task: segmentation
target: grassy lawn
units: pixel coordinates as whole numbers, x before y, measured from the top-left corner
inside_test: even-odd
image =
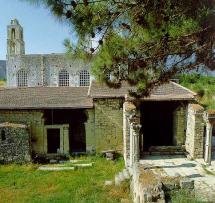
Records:
[[[57,202],[88,203],[114,203],[121,202],[121,199],[129,199],[128,183],[119,187],[111,186],[104,186],[104,181],[106,180],[113,179],[115,174],[123,169],[124,165],[123,160],[113,161],[108,161],[103,158],[89,157],[85,159],[96,163],[92,167],[74,170],[75,171],[38,171],[37,169],[39,165],[0,165],[0,203],[11,202],[17,202],[15,203],[24,202]]]

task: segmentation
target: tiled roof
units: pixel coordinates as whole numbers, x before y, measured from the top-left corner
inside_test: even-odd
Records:
[[[61,108],[93,108],[93,103],[92,99],[87,96],[88,87],[29,87],[27,88],[4,88],[0,89],[0,109],[40,109]]]
[[[154,89],[149,97],[144,98],[144,100],[190,100],[194,99],[196,94],[188,89],[178,84],[173,82],[168,82],[170,83],[164,84]],[[94,81],[91,84],[88,94],[93,98],[104,98],[113,97],[111,98],[118,97],[125,97],[129,90],[135,90],[135,88],[128,85],[127,83],[123,82],[121,86],[122,87],[118,89],[110,88],[104,84],[100,84]]]
[[[69,108],[73,109],[84,108],[93,108],[93,99],[98,98],[124,98],[128,93],[128,91],[132,89],[135,90],[126,83],[122,83],[121,88],[117,89],[110,88],[104,84],[100,84],[94,81],[93,80],[90,87],[39,87],[17,88],[0,88],[0,109],[51,109],[53,108],[58,109]],[[158,87],[154,89],[150,97],[144,98],[144,100],[183,100],[192,100],[195,98],[195,94],[189,90],[173,82],[171,82]]]

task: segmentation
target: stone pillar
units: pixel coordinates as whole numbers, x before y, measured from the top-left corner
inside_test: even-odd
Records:
[[[131,134],[129,118],[132,114],[133,113],[135,113],[136,108],[134,104],[130,102],[126,101],[123,105],[123,152],[124,156],[125,166],[129,166],[130,164],[130,146],[132,145],[131,142],[132,141],[130,135]]]
[[[138,113],[134,115],[131,115],[129,119],[130,131],[130,162],[129,166],[131,167],[135,166],[133,165],[138,162],[140,157],[140,150],[139,146],[140,132],[141,125],[140,124],[140,118],[138,114]]]
[[[70,149],[69,148],[69,126],[68,125],[64,125],[63,128],[63,143],[64,141],[63,148],[63,153],[65,154],[69,154]]]
[[[210,165],[211,164],[211,160],[212,146],[212,126],[210,122],[207,122],[206,129],[206,136],[205,151],[205,162]]]
[[[185,144],[185,139],[186,135],[185,131],[186,125],[186,108],[183,106],[181,106],[175,110],[174,115],[173,124],[174,134],[173,141],[174,145],[180,146]]]
[[[211,165],[212,153],[213,142],[212,141],[212,134],[213,128],[215,124],[215,110],[207,110],[207,112],[205,112],[206,131],[205,149],[205,162],[209,165]]]
[[[45,79],[45,71],[44,62],[44,58],[42,54],[40,58],[41,62],[41,67],[40,68],[41,80],[40,85],[43,86],[44,86],[45,82],[44,83]]]
[[[96,145],[95,128],[95,114],[94,109],[87,109],[86,111],[85,109],[85,114],[86,114],[88,119],[87,120],[84,124],[85,125],[86,137],[86,152],[90,154],[94,154],[96,151]]]
[[[204,122],[203,118],[204,108],[201,106],[197,104],[189,104],[188,107],[187,126],[186,136],[186,140],[185,144],[186,150],[189,154],[189,158],[203,158],[203,154],[204,138]]]
[[[123,105],[123,134],[124,154],[124,158],[126,167],[133,167],[134,163],[138,162],[139,161],[140,151],[139,146],[139,142],[140,136],[139,138],[140,124],[140,118],[139,113],[136,107],[132,102],[127,100]]]

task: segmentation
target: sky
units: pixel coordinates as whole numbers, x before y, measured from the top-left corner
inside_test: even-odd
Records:
[[[39,7],[35,5],[30,4],[23,0],[0,0],[0,60],[4,60],[6,58],[7,42],[7,26],[13,18],[17,18],[24,30],[24,34],[25,48],[26,54],[34,54],[57,53],[61,53],[65,51],[63,44],[64,38],[69,38],[73,41],[76,38],[74,33],[67,25],[60,22],[54,17],[50,13],[50,11],[42,7]]]

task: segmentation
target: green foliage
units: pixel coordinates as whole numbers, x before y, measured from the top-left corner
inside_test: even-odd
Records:
[[[77,0],[73,1],[67,0],[26,0],[44,5],[50,9],[52,13],[61,20],[66,22],[76,32],[79,39],[77,44],[73,45],[67,40],[65,43],[68,55],[72,55],[90,60],[93,67],[92,71],[96,78],[108,84],[114,83],[117,84],[124,80],[128,81],[131,85],[136,85],[138,89],[136,96],[147,96],[154,87],[167,82],[177,74],[197,67],[203,65],[211,69],[215,67],[214,55],[212,51],[214,46],[215,36],[214,24],[215,16],[214,11],[215,7],[214,0],[205,0],[201,1],[191,0],[156,0],[152,1],[144,0],[135,0],[131,1],[127,0],[118,1],[110,0]],[[107,81],[107,74],[114,76],[112,81]],[[170,56],[175,59],[171,61],[171,65],[166,65]],[[90,45],[93,39],[94,45]]]
[[[107,186],[105,188],[104,183],[105,180],[113,179],[115,174],[119,172],[124,167],[123,160],[113,161],[108,161],[103,158],[93,157],[83,158],[90,162],[92,161],[96,164],[91,168],[85,168],[72,171],[58,171],[60,172],[52,171],[40,171],[36,170],[39,165],[0,165],[0,202],[33,202],[56,202],[95,203],[114,203],[121,202],[121,198],[129,199],[128,184],[121,187]]]
[[[198,97],[198,101],[207,108],[210,109],[214,109],[215,107],[215,77],[211,76],[206,76],[194,73],[192,74],[184,74],[179,76],[180,84],[192,90],[197,93]]]

